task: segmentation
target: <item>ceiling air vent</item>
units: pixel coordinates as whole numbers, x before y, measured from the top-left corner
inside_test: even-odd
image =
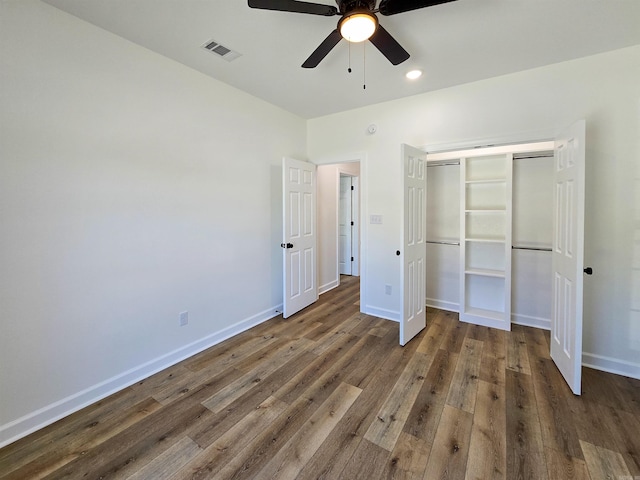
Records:
[[[225,46],[220,44],[214,40],[210,40],[201,46],[203,48],[218,55],[220,57],[228,61],[232,61],[241,56],[241,54],[232,50]]]

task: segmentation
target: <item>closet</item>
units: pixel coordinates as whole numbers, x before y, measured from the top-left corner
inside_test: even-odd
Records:
[[[512,322],[549,329],[551,320],[552,290],[552,274],[551,251],[553,223],[553,141],[528,144],[481,148],[428,155],[427,220],[427,272],[426,293],[428,306],[459,312],[461,321],[509,330]]]

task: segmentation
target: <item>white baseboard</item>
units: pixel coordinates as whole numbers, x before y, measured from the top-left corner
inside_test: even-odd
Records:
[[[582,359],[582,365],[594,369],[638,379],[640,379],[640,364],[626,361],[604,356],[583,352]]]
[[[427,298],[426,301],[426,306],[432,308],[459,313],[459,303],[450,302],[442,300]]]
[[[532,327],[547,330],[551,330],[551,320],[544,318],[525,315],[519,314],[512,314],[511,319],[512,323],[524,326]]]
[[[401,321],[400,320],[401,316],[400,312],[383,309],[377,307],[373,307],[369,305],[365,305],[365,306],[361,308],[361,312],[369,315],[397,322]]]
[[[0,448],[102,399],[198,353],[276,316],[282,311],[283,307],[281,304],[257,314],[219,331],[115,376],[5,424],[0,427]]]
[[[320,286],[318,290],[318,294],[321,295],[339,286],[339,279],[336,279],[324,285]]]

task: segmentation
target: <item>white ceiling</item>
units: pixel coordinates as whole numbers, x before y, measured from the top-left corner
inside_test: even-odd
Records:
[[[50,4],[127,39],[305,118],[313,118],[354,108],[634,45],[640,44],[640,0],[463,0],[387,17],[379,15],[380,22],[412,56],[406,62],[394,67],[369,43],[351,45],[351,74],[347,73],[349,50],[348,43],[342,40],[315,69],[304,69],[299,66],[336,26],[338,18],[250,9],[244,0],[43,0]],[[230,63],[200,47],[211,38],[243,55]],[[408,81],[403,75],[412,68],[420,68],[426,73],[417,81]],[[366,63],[366,89],[363,89],[363,50]],[[333,4],[330,0],[319,0],[315,3]]]

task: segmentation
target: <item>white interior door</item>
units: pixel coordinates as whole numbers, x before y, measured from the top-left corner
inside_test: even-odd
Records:
[[[283,317],[286,318],[318,300],[317,277],[316,219],[316,165],[288,158],[283,158],[283,241],[281,245],[283,249],[283,272],[284,282]]]
[[[352,218],[352,176],[340,175],[339,217],[339,274],[352,275],[352,227],[353,223]]]
[[[554,162],[554,222],[552,263],[553,277],[552,281],[553,299],[551,326],[551,356],[573,392],[576,396],[581,394],[582,341],[583,289],[583,270],[585,170],[585,121],[580,121],[572,126],[556,139]]]
[[[400,324],[400,344],[405,345],[426,326],[426,301],[425,297],[426,267],[426,245],[425,240],[427,175],[426,160],[426,153],[407,145],[402,145],[403,179],[403,220],[402,237],[403,255],[401,281],[401,295],[403,299],[402,318]]]
[[[352,183],[352,195],[351,199],[352,203],[352,236],[351,234],[352,242],[351,249],[353,261],[351,267],[352,271],[351,275],[356,276],[360,275],[360,227],[360,204],[359,197],[360,193],[359,184],[359,177],[351,177]]]

